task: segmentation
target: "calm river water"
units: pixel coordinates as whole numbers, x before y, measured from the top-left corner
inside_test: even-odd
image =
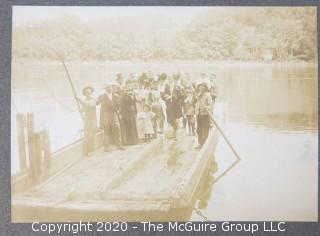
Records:
[[[152,70],[157,73],[177,71],[188,72],[195,78],[199,72],[214,72],[217,76],[217,83],[220,101],[228,103],[228,119],[224,126],[225,133],[234,145],[241,158],[240,162],[234,163],[236,159],[224,141],[220,139],[215,156],[215,162],[200,191],[196,206],[209,220],[270,220],[303,221],[317,220],[318,166],[318,137],[317,66],[286,64],[278,65],[202,64],[172,63],[168,64],[116,63],[68,63],[69,69],[79,93],[84,85],[89,84],[96,88],[96,95],[102,92],[102,86],[106,80],[114,78],[114,74],[120,72],[127,73],[131,72],[140,73],[144,70]],[[80,137],[81,120],[76,108],[63,67],[59,64],[14,63],[12,67],[12,173],[16,173],[19,168],[17,154],[15,116],[17,112],[35,111],[37,129],[49,128],[52,149],[56,150],[68,143]],[[202,220],[195,211],[190,220]]]

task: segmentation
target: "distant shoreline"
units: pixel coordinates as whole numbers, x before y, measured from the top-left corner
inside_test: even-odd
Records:
[[[195,65],[197,64],[215,66],[213,65],[221,66],[225,65],[226,66],[282,66],[303,66],[301,67],[309,66],[313,66],[317,67],[318,64],[317,61],[302,61],[298,60],[294,61],[293,60],[279,61],[251,61],[229,60],[152,60],[148,61],[140,60],[134,60],[130,61],[126,60],[108,60],[104,61],[98,60],[82,60],[84,61],[76,60],[65,60],[66,63],[73,64],[81,64],[79,63],[88,64],[116,64],[114,65],[139,64],[143,65],[146,64],[157,64],[186,65],[190,64]],[[55,60],[44,60],[22,59],[12,59],[12,63],[17,64],[58,64],[62,62]]]

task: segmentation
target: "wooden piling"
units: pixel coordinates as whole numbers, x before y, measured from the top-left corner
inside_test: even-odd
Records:
[[[34,114],[32,113],[27,113],[27,127],[28,145],[29,163],[29,178],[31,182],[31,183],[35,183],[36,181],[35,162],[34,139]]]
[[[27,167],[26,155],[25,140],[25,134],[24,130],[25,126],[25,117],[23,114],[19,113],[16,116],[17,127],[18,143],[19,158],[19,162],[20,170],[25,170]]]
[[[41,175],[42,180],[46,179],[50,176],[51,158],[51,151],[49,137],[49,131],[47,130],[45,130],[41,132],[41,139],[42,157],[42,161],[41,165],[42,171],[42,177]]]
[[[39,132],[34,132],[34,113],[28,113],[27,116],[28,145],[29,155],[29,177],[31,184],[37,184],[43,176],[43,174],[46,175],[46,171],[44,171],[45,168],[49,168],[51,163],[51,153],[49,139],[49,134],[47,130]]]
[[[42,147],[44,151],[44,165],[47,169],[48,168],[51,166],[51,149],[49,135],[49,131],[47,130],[46,129],[43,133],[43,137],[42,141],[43,139],[42,145],[43,145]]]
[[[40,133],[34,133],[34,171],[35,183],[38,183],[40,179],[40,177],[42,173],[42,148],[41,146],[42,132],[38,132]]]

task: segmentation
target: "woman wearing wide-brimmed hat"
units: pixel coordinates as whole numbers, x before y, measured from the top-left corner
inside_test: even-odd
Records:
[[[197,130],[198,140],[199,146],[196,148],[201,148],[202,146],[205,142],[208,136],[210,129],[210,122],[212,114],[212,99],[208,90],[208,86],[206,82],[202,82],[198,85],[199,93],[196,106],[197,122]]]
[[[96,110],[96,106],[97,102],[96,101],[92,96],[94,90],[91,86],[87,86],[83,88],[82,93],[85,98],[83,99],[78,99],[82,107],[82,110],[84,114],[84,137],[85,141],[84,146],[84,150],[86,155],[89,156],[93,153],[95,149],[95,145],[94,141],[96,132],[97,124]]]

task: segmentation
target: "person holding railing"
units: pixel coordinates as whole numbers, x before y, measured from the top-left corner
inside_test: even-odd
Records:
[[[198,140],[199,146],[197,146],[197,150],[201,148],[205,142],[209,134],[211,122],[212,114],[212,107],[213,105],[212,98],[208,90],[208,88],[207,83],[203,82],[198,85],[199,91],[199,92],[196,105],[197,123],[197,130]]]

